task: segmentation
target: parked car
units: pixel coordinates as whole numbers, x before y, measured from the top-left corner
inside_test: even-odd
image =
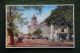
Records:
[[[32,39],[35,39],[33,36]]]
[[[27,37],[27,39],[30,39],[30,37]]]
[[[49,37],[44,37],[44,39],[47,39]]]

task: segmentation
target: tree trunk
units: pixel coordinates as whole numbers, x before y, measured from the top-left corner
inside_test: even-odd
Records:
[[[10,36],[10,45],[14,45],[14,39],[12,29],[7,29],[8,32]]]
[[[10,36],[10,45],[14,45],[14,38],[13,33],[13,29],[7,29],[8,32]],[[12,18],[11,11],[11,6],[9,6],[9,11],[10,17],[8,18]],[[12,20],[10,20],[9,23],[9,27],[13,27],[12,24]]]

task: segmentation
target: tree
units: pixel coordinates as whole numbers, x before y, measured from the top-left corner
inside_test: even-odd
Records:
[[[10,36],[10,45],[14,45],[14,33],[15,35],[14,30],[15,30],[19,27],[15,24],[14,20],[15,22],[16,18],[20,18],[22,14],[20,14],[16,11],[22,11],[22,9],[17,8],[19,7],[13,6],[7,6],[7,29],[8,33]]]
[[[45,22],[47,26],[50,26],[51,23],[55,26],[61,27],[66,28],[64,27],[69,27],[69,29],[70,31],[72,27],[73,29],[73,6],[71,5],[67,6],[59,6],[55,9],[51,11],[51,15],[45,19]],[[70,32],[73,33],[73,32],[74,31]]]
[[[70,30],[68,30],[71,36],[73,33],[73,28],[70,28]]]
[[[18,37],[19,30],[15,30],[14,28],[13,33],[13,35],[16,37]]]
[[[38,29],[34,31],[33,34],[34,35],[41,35],[42,34],[42,30],[40,29]]]
[[[32,34],[30,33],[28,33],[28,36],[32,36]]]
[[[22,29],[23,25],[26,25],[30,22],[28,21],[25,22],[24,20],[27,18],[21,18],[17,19],[18,23],[21,27]]]
[[[9,16],[7,16],[8,21],[7,19],[8,23],[9,28],[8,26],[7,30],[10,36],[10,45],[14,45],[13,31],[12,28],[13,27],[12,24],[13,20],[11,19],[12,17],[11,10],[11,6],[7,7],[9,8]]]
[[[8,10],[7,15],[7,30],[10,36],[10,45],[14,45],[14,40],[13,36],[14,38],[13,33],[13,28],[14,28],[13,24],[13,20],[16,20],[16,18],[20,18],[22,14],[18,14],[17,10],[18,11],[22,11],[23,9],[18,8],[21,6],[7,6],[7,12]],[[39,14],[40,14],[42,10],[41,11],[41,7],[36,7],[32,6],[30,7],[26,6],[22,6],[20,7],[24,7],[26,10],[31,8],[32,7],[36,10],[40,11],[39,12]]]

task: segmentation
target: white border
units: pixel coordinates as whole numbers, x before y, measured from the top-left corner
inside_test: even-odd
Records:
[[[75,26],[74,13],[74,4],[51,4],[47,5],[6,5],[5,8],[6,6],[5,12],[6,10],[5,14],[6,12],[6,18],[5,16],[6,22],[5,20],[6,25],[5,29],[6,27],[5,33],[6,31],[6,37],[5,35],[6,40],[5,38],[6,43],[5,44],[5,48],[75,48]],[[7,40],[6,42],[7,38],[7,27],[6,29],[7,25],[7,21],[6,23],[7,19],[6,20],[7,16],[7,6],[54,6],[55,5],[62,6],[63,5],[64,6],[69,5],[73,5],[73,29],[74,41],[74,47],[7,47]]]

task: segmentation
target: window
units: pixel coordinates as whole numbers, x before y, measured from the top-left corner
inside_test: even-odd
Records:
[[[62,32],[64,32],[64,28],[62,28]]]

